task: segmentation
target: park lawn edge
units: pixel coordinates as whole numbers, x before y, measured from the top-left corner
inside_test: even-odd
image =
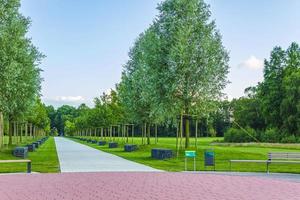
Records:
[[[230,170],[229,159],[267,160],[267,152],[295,152],[295,151],[299,152],[299,148],[292,148],[288,145],[286,148],[280,147],[273,147],[253,146],[253,145],[244,147],[238,146],[219,146],[211,145],[211,142],[201,142],[201,148],[197,152],[199,156],[196,159],[197,167],[197,171],[209,171],[214,169],[212,167],[204,168],[203,154],[205,149],[214,148],[216,151],[216,171],[225,172]],[[165,160],[157,160],[151,158],[151,148],[169,148],[169,146],[163,146],[166,144],[150,145],[138,145],[139,149],[134,152],[124,152],[124,142],[120,143],[119,144],[118,148],[111,149],[107,146],[100,146],[96,144],[89,143],[72,138],[69,139],[102,151],[116,155],[125,159],[149,166],[157,169],[174,172],[184,171],[184,150],[179,152],[179,157]],[[259,172],[266,173],[266,168],[265,164],[251,163],[234,163],[232,166],[232,172]],[[279,164],[270,165],[271,172],[282,173],[291,173],[300,174],[300,164],[296,165],[292,164],[285,165]],[[193,163],[190,159],[187,166],[189,171],[193,170]],[[169,149],[175,150],[172,147]]]
[[[24,159],[28,159],[32,161],[32,172],[45,173],[55,173],[60,172],[59,162],[55,144],[54,137],[49,137],[48,140],[37,149],[33,152],[28,152],[28,157]],[[27,164],[25,163],[10,163],[6,164],[0,164],[0,173],[21,173],[26,172],[27,168]],[[12,151],[14,147],[15,146],[10,146],[12,147],[6,148],[0,152],[0,160],[15,160],[22,159],[16,157],[12,155]],[[19,146],[23,146],[26,144],[21,144],[23,145],[19,145]]]

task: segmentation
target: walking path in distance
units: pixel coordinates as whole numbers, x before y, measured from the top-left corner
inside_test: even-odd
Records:
[[[161,171],[144,165],[133,162],[111,154],[104,152],[82,144],[78,143],[66,138],[60,137],[55,137],[55,142],[58,156],[60,164],[60,168],[61,172],[136,172],[154,172]]]

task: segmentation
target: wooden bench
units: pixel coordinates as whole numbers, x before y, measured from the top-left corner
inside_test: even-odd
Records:
[[[269,172],[269,166],[271,163],[286,164],[300,164],[300,153],[296,152],[272,152],[268,153],[268,159],[266,160],[230,160],[230,172],[231,170],[231,164],[234,163],[265,163],[266,165],[266,170],[268,174]]]
[[[31,160],[0,160],[0,163],[27,163],[27,173],[31,173]]]

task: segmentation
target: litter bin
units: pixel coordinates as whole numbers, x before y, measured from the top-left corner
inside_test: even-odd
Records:
[[[214,167],[214,171],[215,169],[215,153],[213,149],[206,149],[204,152],[204,166],[206,171],[206,167],[210,166]]]

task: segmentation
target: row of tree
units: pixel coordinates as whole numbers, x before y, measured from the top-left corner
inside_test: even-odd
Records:
[[[221,91],[225,86],[227,82],[226,78],[228,71],[228,53],[223,46],[220,33],[216,29],[215,22],[210,20],[210,13],[208,5],[202,0],[167,0],[158,5],[159,13],[157,17],[147,30],[142,33],[135,42],[129,53],[129,60],[124,66],[121,82],[117,87],[120,101],[126,115],[126,119],[141,124],[162,124],[169,122],[179,127],[180,134],[185,136],[185,147],[189,147],[190,127],[191,119],[199,120],[202,118],[208,118],[208,114],[216,108],[216,104],[222,95]]]
[[[202,0],[166,0],[158,5],[159,14],[147,30],[139,35],[129,53],[129,59],[124,66],[121,81],[112,92],[95,99],[95,107],[90,109],[80,105],[73,121],[64,117],[61,121],[64,125],[64,131],[71,132],[75,129],[81,129],[92,127],[109,126],[122,123],[132,123],[142,125],[149,141],[151,125],[166,125],[180,128],[180,134],[185,137],[185,147],[189,147],[190,129],[191,118],[207,128],[209,114],[215,115],[223,89],[227,82],[226,78],[228,71],[228,53],[222,45],[221,36],[216,28],[215,23],[210,17],[209,6]],[[60,118],[59,112],[62,108],[58,108],[56,118]]]
[[[40,74],[41,70],[38,66],[43,56],[33,44],[30,39],[26,37],[26,34],[30,25],[30,19],[25,17],[19,12],[20,4],[20,0],[0,0],[0,141],[1,146],[4,132],[9,134],[9,144],[12,144],[12,135],[14,130],[13,122],[18,122],[22,123],[26,121],[33,124],[37,127],[41,129],[47,128],[49,121],[47,113],[44,106],[39,99],[42,80]]]
[[[162,136],[174,136],[183,135],[185,139],[185,147],[189,146],[190,129],[195,132],[196,124],[201,136],[206,136],[210,135],[223,136],[226,131],[225,140],[230,142],[265,141],[270,142],[295,141],[300,135],[300,63],[300,55],[299,44],[293,43],[286,51],[279,47],[274,47],[269,60],[265,60],[264,69],[264,80],[255,87],[250,87],[245,90],[246,96],[230,101],[222,101],[222,91],[227,82],[226,78],[228,71],[228,53],[222,45],[220,33],[216,29],[214,21],[210,21],[210,13],[208,5],[201,0],[166,0],[158,6],[159,14],[147,30],[139,35],[129,53],[129,59],[124,66],[120,83],[116,85],[116,89],[95,99],[95,105],[92,109],[82,104],[77,109],[69,106],[64,106],[56,110],[52,107],[48,108],[52,122],[51,126],[57,128],[59,133],[72,134],[76,131],[100,127],[106,128],[120,124],[135,124],[141,131],[136,135],[146,134],[149,140],[152,126],[158,127],[158,134]]]

